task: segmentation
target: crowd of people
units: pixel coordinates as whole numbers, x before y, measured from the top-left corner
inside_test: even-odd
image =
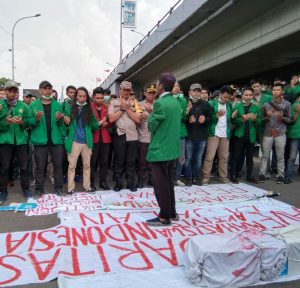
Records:
[[[246,181],[253,183],[264,182],[270,177],[269,172],[276,173],[277,184],[293,182],[296,156],[300,148],[300,92],[299,75],[293,75],[288,85],[278,78],[269,86],[258,80],[251,80],[248,86],[225,85],[213,93],[199,83],[192,83],[186,96],[182,93],[180,84],[169,75],[165,75],[155,84],[147,85],[144,90],[144,98],[139,101],[134,95],[131,81],[122,81],[118,97],[100,87],[95,88],[90,96],[87,88],[70,86],[66,87],[66,97],[61,104],[57,99],[57,94],[49,81],[42,81],[39,85],[40,99],[29,93],[23,94],[23,101],[19,100],[19,88],[16,82],[8,81],[0,92],[0,203],[6,202],[13,166],[17,166],[22,190],[26,199],[35,195],[42,195],[45,191],[45,176],[47,172],[47,166],[52,166],[54,193],[62,195],[64,183],[67,183],[66,193],[70,195],[75,192],[75,180],[82,182],[84,191],[91,192],[99,189],[111,190],[107,179],[109,167],[113,172],[114,191],[120,191],[125,188],[134,191],[147,185],[153,185],[155,190],[167,190],[170,183],[181,186],[208,185],[215,169],[221,183],[238,183],[245,158],[246,161]],[[258,176],[253,172],[255,147],[258,143],[261,148],[262,154]],[[154,223],[177,218],[173,210],[170,215],[154,220]],[[31,191],[30,174],[33,174],[35,190]],[[178,107],[171,108],[175,98]],[[166,93],[168,97],[160,97]],[[127,182],[126,188],[124,184],[125,178]]]

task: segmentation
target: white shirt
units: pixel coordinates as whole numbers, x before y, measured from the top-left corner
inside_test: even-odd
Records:
[[[224,115],[218,118],[218,122],[215,129],[215,136],[220,137],[227,137],[227,119],[226,112]],[[218,106],[218,111],[223,110],[227,111],[226,110],[226,104],[221,104],[219,101]]]

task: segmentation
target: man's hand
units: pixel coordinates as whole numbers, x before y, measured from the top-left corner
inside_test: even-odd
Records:
[[[234,119],[236,118],[238,110],[236,110],[232,113],[231,117]]]
[[[8,116],[7,118],[6,116],[6,122],[9,124],[14,124],[16,120],[15,117]]]
[[[62,118],[64,114],[59,111],[57,111],[55,115],[57,121],[58,121]]]
[[[0,112],[2,109],[2,105],[0,103]]]
[[[144,105],[146,111],[150,114],[151,114],[153,110],[152,106],[148,103],[146,103],[145,106]]]
[[[297,104],[295,107],[295,112],[299,113],[300,111],[300,104]]]
[[[266,112],[267,116],[269,116],[270,117],[274,115],[273,111],[271,110],[267,110]]]
[[[34,114],[36,114],[36,121],[39,121],[42,117],[44,114],[44,112],[42,111],[38,111]]]
[[[23,124],[23,120],[21,116],[16,116],[14,117],[15,119],[15,124],[22,125]]]
[[[225,115],[226,114],[226,110],[224,109],[220,109],[217,114],[217,117],[221,117]]]
[[[63,115],[64,123],[67,125],[69,125],[71,120],[70,117],[69,117],[65,115]]]
[[[199,118],[199,123],[202,123],[200,124],[204,123],[206,119],[204,115],[200,115]]]
[[[249,115],[249,117],[252,121],[256,121],[257,117],[257,115],[252,113],[247,114]]]
[[[276,111],[274,114],[280,122],[281,121],[283,120],[283,112],[281,111]]]

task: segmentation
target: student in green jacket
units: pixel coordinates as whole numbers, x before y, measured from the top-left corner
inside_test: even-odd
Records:
[[[148,128],[151,133],[151,138],[146,161],[151,162],[152,170],[152,178],[155,195],[160,209],[159,216],[155,218],[146,221],[147,225],[156,226],[167,226],[172,224],[171,220],[175,221],[179,219],[176,211],[175,202],[174,185],[175,163],[180,154],[180,133],[181,111],[180,105],[173,96],[171,92],[177,79],[172,74],[168,73],[163,73],[158,80],[156,89],[159,96],[154,104],[152,113],[148,119]]]
[[[234,111],[232,115],[233,121],[235,125],[235,129],[234,134],[236,136],[234,146],[233,158],[231,170],[231,176],[230,180],[234,183],[239,183],[237,176],[237,170],[238,162],[243,151],[246,156],[246,160],[247,174],[246,180],[253,183],[259,183],[252,175],[253,171],[253,161],[254,147],[256,140],[257,130],[261,124],[261,108],[258,103],[252,102],[253,96],[253,89],[249,87],[245,87],[242,92],[242,97],[243,101],[239,103],[234,106]]]
[[[30,143],[34,145],[34,156],[36,164],[35,179],[36,186],[35,188],[37,196],[44,193],[44,176],[48,158],[48,153],[50,153],[53,165],[54,177],[54,193],[58,195],[62,193],[63,180],[62,169],[63,147],[63,138],[62,127],[64,126],[63,119],[63,112],[61,103],[60,103],[53,99],[53,91],[51,83],[45,80],[39,84],[39,89],[42,96],[41,98],[36,100],[30,104],[29,109],[28,125],[32,128],[31,130]]]
[[[90,192],[95,191],[90,188],[90,163],[93,144],[93,139],[92,130],[95,130],[99,128],[98,122],[96,120],[92,111],[90,104],[89,94],[86,88],[81,87],[76,90],[75,97],[75,101],[66,104],[65,111],[64,121],[68,128],[67,136],[65,142],[65,148],[68,154],[68,160],[69,164],[68,169],[68,187],[67,194],[73,194],[75,188],[75,184],[74,180],[75,176],[75,171],[79,155],[82,155],[83,167],[83,187],[86,192]]]
[[[293,181],[294,171],[295,161],[297,154],[300,149],[300,116],[299,118],[300,110],[300,94],[299,96],[296,100],[292,106],[292,119],[293,123],[288,127],[287,136],[290,140],[290,153],[289,157],[285,171],[285,175],[284,184],[289,184]]]
[[[176,165],[175,180],[175,184],[179,186],[185,186],[185,183],[180,180],[181,175],[185,161],[185,144],[186,138],[188,135],[186,124],[187,118],[187,114],[188,102],[185,98],[181,90],[179,83],[178,84],[177,80],[172,91],[173,97],[179,102],[181,109],[181,117],[180,136],[181,150],[181,154],[177,161]]]
[[[12,81],[7,81],[4,88],[5,92],[5,96],[3,100],[0,100],[0,144],[0,203],[4,202],[7,197],[7,192],[8,174],[12,160],[13,155],[15,154],[19,164],[20,171],[21,185],[23,193],[26,198],[32,197],[32,194],[29,188],[29,177],[27,169],[28,156],[27,145],[28,134],[26,130],[28,115],[27,105],[23,102],[18,100],[17,95],[19,91],[17,82]]]
[[[229,142],[231,134],[231,123],[232,107],[229,101],[232,94],[232,89],[229,85],[225,85],[220,89],[220,93],[218,97],[208,102],[212,109],[212,114],[211,121],[208,128],[208,136],[207,147],[204,164],[203,165],[203,176],[202,185],[208,185],[210,180],[211,171],[213,163],[214,158],[217,151],[218,151],[218,169],[220,181],[224,183],[230,183],[229,179],[227,177],[228,169]]]

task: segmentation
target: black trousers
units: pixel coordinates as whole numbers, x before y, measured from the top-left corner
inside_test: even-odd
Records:
[[[127,177],[127,182],[130,186],[134,184],[134,180],[136,163],[137,147],[138,141],[126,141],[126,134],[120,136],[115,133],[113,138],[114,144],[115,165],[114,169],[116,181],[120,183],[122,178],[123,173],[125,170]]]
[[[159,217],[164,219],[168,219],[176,217],[175,196],[174,190],[174,186],[175,170],[176,160],[170,160],[172,161],[151,162],[152,174],[152,180],[155,194],[160,210]]]
[[[99,168],[98,174],[99,176],[98,180],[99,178],[100,183],[106,182],[109,155],[110,151],[110,143],[103,143],[102,138],[99,143],[93,143],[93,146],[91,160],[91,172],[90,176],[91,180],[91,184],[95,185],[95,176],[98,166]]]
[[[7,186],[9,170],[12,162],[13,155],[15,155],[18,162],[19,170],[20,168],[20,173],[21,187],[23,191],[29,190],[29,177],[27,169],[28,155],[27,144],[21,145],[0,144],[0,164],[1,162],[0,169],[0,192],[7,192]]]
[[[143,180],[142,181],[146,180],[148,174],[150,180],[152,178],[151,173],[150,163],[147,162],[146,159],[147,154],[149,145],[149,143],[146,143],[138,142],[138,151],[139,155],[138,160],[138,174],[139,180]]]
[[[250,141],[249,137],[243,137],[241,138],[235,138],[235,142],[233,153],[233,158],[231,170],[231,176],[236,176],[237,172],[239,172],[238,169],[240,161],[241,155],[243,153],[245,153],[246,158],[246,162],[247,178],[251,178],[252,177],[253,169],[253,162],[254,148],[254,144],[249,142]]]
[[[36,165],[35,182],[36,180],[36,191],[43,192],[44,190],[44,173],[46,168],[48,157],[48,153],[50,153],[51,158],[53,166],[54,179],[54,183],[55,189],[62,188],[63,184],[62,162],[63,156],[63,144],[59,145],[34,145],[34,154]]]

